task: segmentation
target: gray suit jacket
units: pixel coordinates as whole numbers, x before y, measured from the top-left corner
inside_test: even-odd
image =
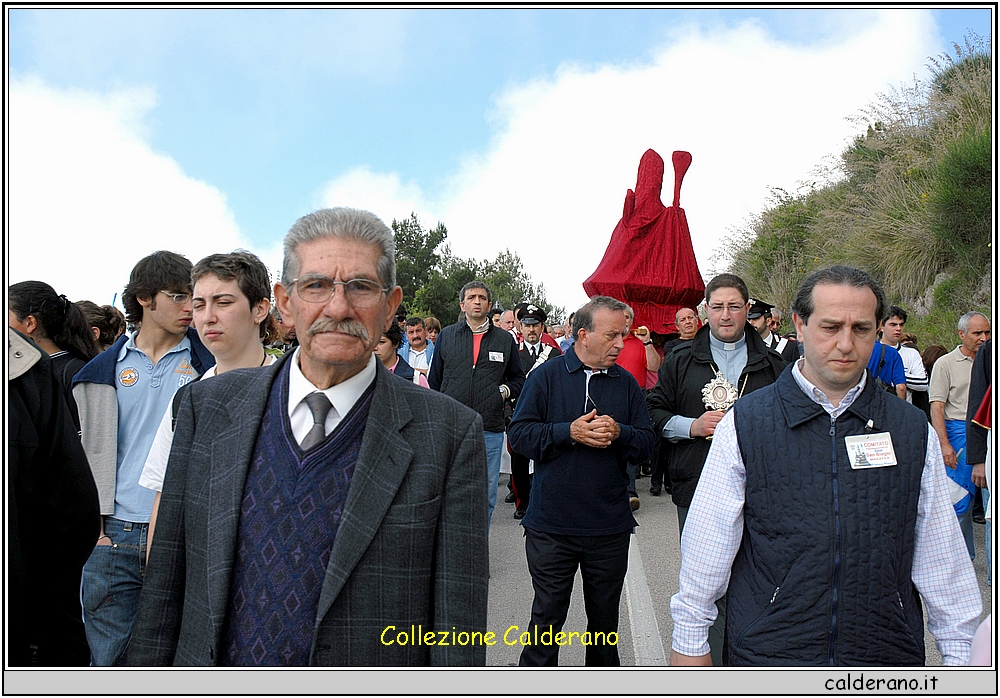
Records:
[[[319,598],[310,663],[314,665],[485,665],[485,647],[393,643],[398,632],[422,625],[424,630],[486,631],[488,568],[486,456],[480,415],[451,399],[393,376],[379,363],[368,421]],[[282,361],[269,368],[233,371],[192,385],[182,400],[159,508],[156,533],[127,656],[128,665],[218,665],[224,629],[244,486],[261,418]]]

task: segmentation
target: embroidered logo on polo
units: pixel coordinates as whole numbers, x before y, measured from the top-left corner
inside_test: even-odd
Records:
[[[175,374],[179,374],[178,386],[181,387],[191,382],[196,378],[198,374],[190,363],[188,359],[183,359],[174,372]]]
[[[126,387],[130,387],[136,384],[139,378],[139,372],[134,367],[126,367],[120,372],[118,377],[120,384]]]

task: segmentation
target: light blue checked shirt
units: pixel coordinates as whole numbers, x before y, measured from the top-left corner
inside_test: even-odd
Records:
[[[687,517],[681,543],[682,560],[678,593],[671,598],[671,614],[674,623],[672,649],[686,656],[702,656],[709,653],[708,630],[717,616],[715,601],[723,596],[729,584],[732,563],[742,541],[745,492],[745,467],[739,451],[733,414],[731,410],[719,423]],[[945,666],[967,665],[983,605],[976,577],[951,503],[938,437],[928,425],[928,441],[917,512],[911,579],[926,605],[928,630],[934,635]],[[793,375],[800,388],[835,419],[850,406],[864,387],[865,374],[836,407],[800,371],[801,358],[793,367]]]

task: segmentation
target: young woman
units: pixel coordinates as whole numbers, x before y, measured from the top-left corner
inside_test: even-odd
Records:
[[[375,349],[375,353],[389,371],[400,377],[413,382],[415,374],[419,376],[417,383],[423,387],[429,387],[426,377],[422,374],[418,373],[396,353],[402,341],[402,331],[394,322],[383,335]]]
[[[30,337],[52,360],[57,375],[61,381],[77,430],[80,430],[76,404],[72,396],[72,380],[74,375],[99,353],[90,327],[82,311],[63,295],[58,295],[49,284],[39,281],[26,281],[9,286],[9,300],[8,325]]]

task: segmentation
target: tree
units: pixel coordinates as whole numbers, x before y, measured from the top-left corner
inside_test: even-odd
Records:
[[[456,257],[446,243],[438,250],[447,237],[447,230],[444,224],[439,222],[436,228],[425,232],[415,213],[406,220],[392,222],[396,251],[397,282],[403,290],[403,304],[409,315],[435,316],[445,325],[452,324],[458,316],[459,292],[465,284],[477,278],[486,283],[494,298],[507,310],[522,301],[530,301],[542,307],[550,317],[550,324],[561,321],[566,312],[561,308],[554,308],[546,301],[544,285],[534,284],[524,271],[520,257],[506,249],[493,260],[478,261]]]
[[[418,290],[427,283],[434,269],[438,267],[441,258],[436,251],[447,237],[447,229],[440,221],[435,229],[424,231],[415,214],[411,212],[411,217],[402,221],[393,220],[391,225],[394,235],[396,251],[396,270],[397,282],[403,290],[403,304],[408,307],[415,298]]]

